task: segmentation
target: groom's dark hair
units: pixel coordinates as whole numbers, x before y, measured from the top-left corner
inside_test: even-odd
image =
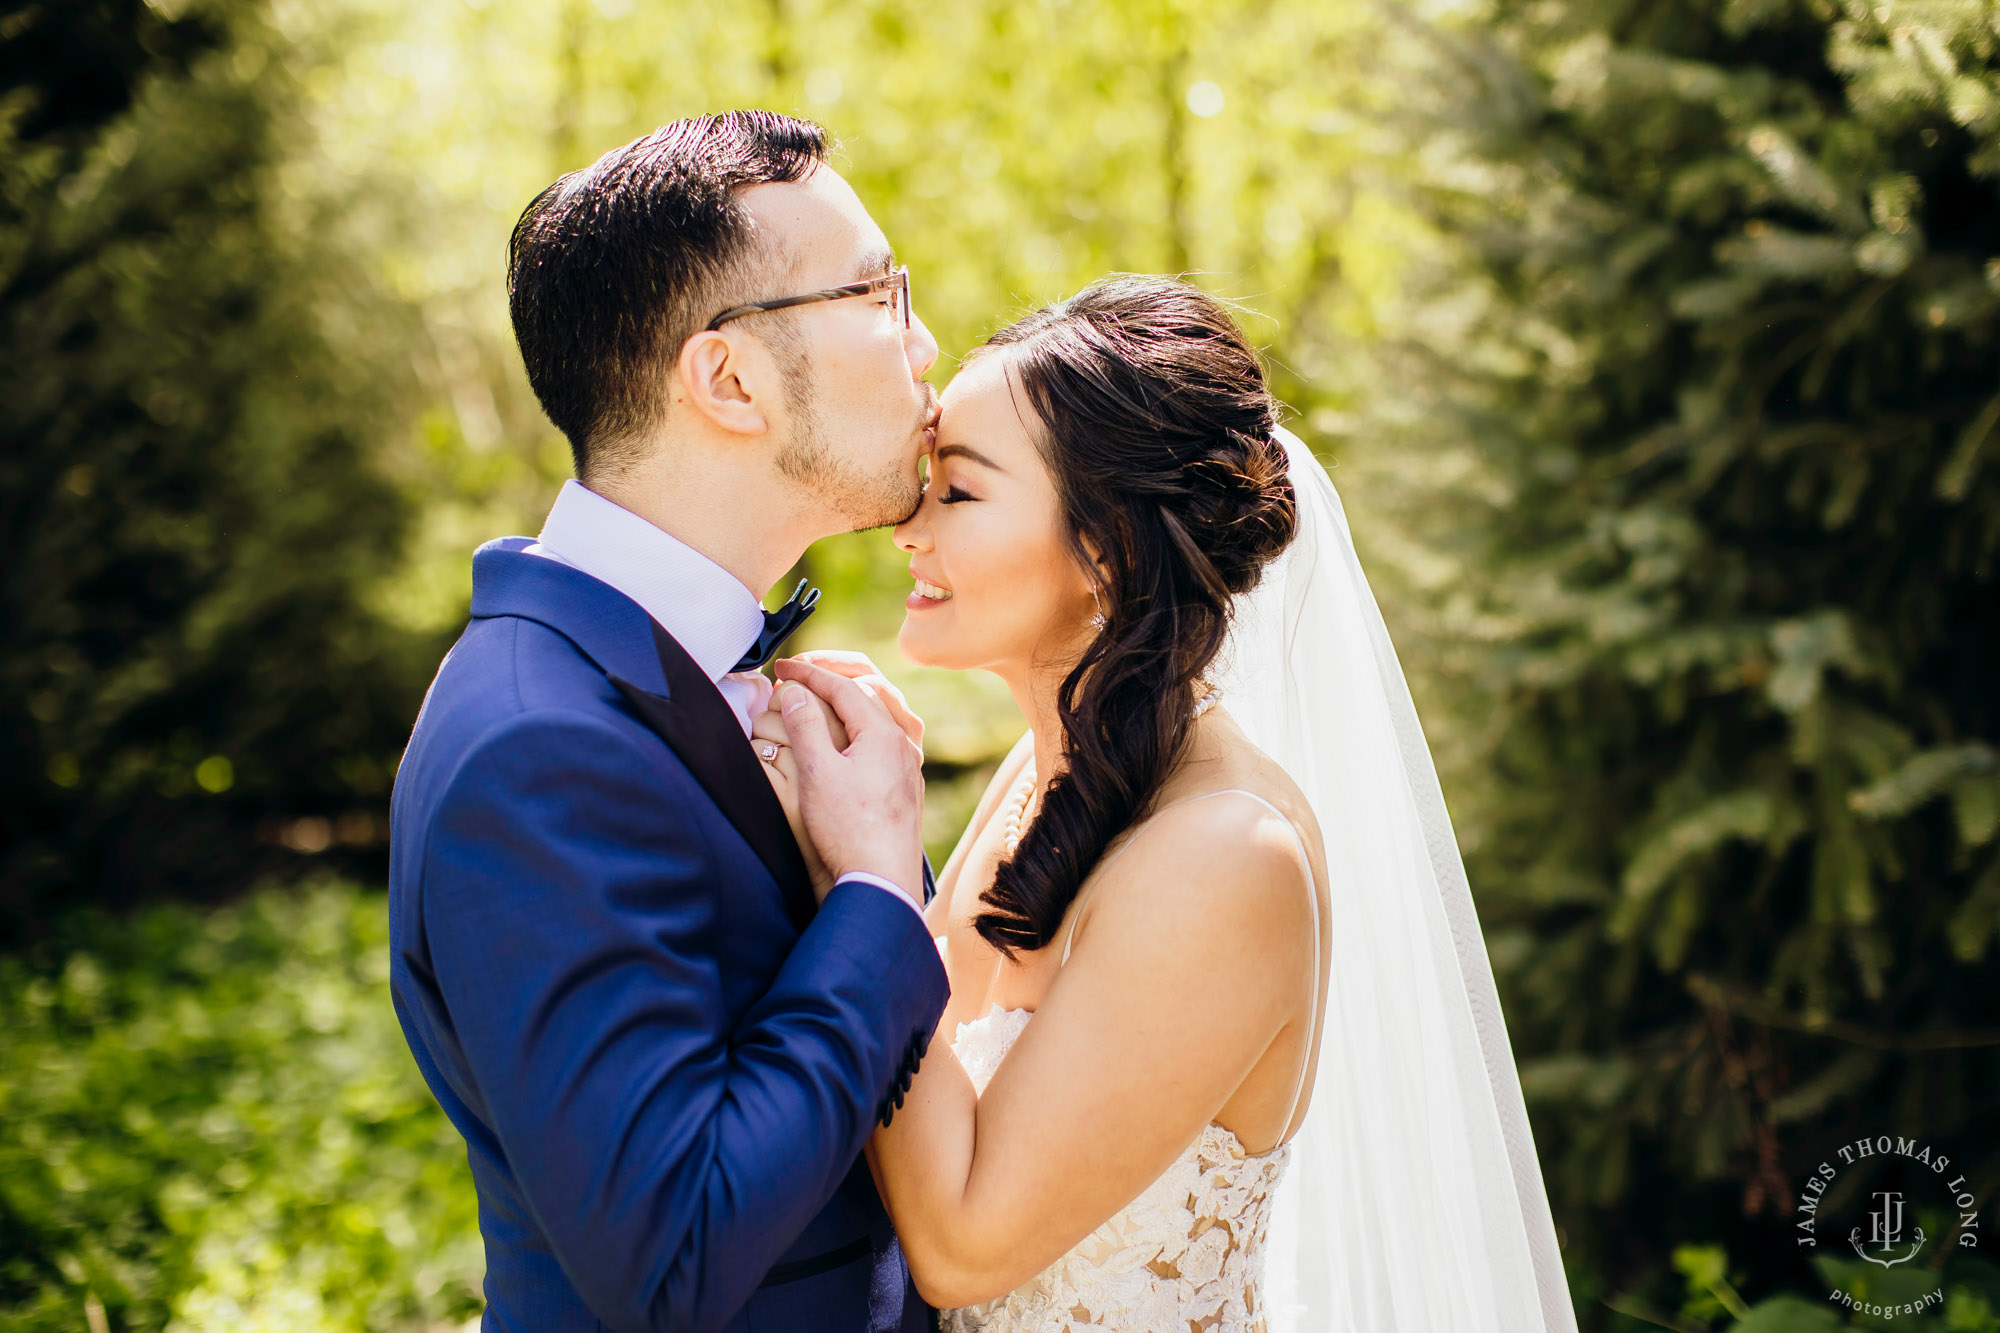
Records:
[[[664,417],[673,365],[684,342],[723,307],[771,295],[753,289],[753,261],[761,255],[737,191],[752,184],[801,181],[827,154],[827,137],[820,125],[775,113],[753,109],[674,121],[555,181],[529,204],[514,228],[509,246],[508,289],[513,326],[531,386],[547,415],[568,439],[580,477],[633,460],[639,443]]]

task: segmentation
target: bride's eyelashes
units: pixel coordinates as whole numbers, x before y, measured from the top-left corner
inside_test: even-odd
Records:
[[[927,495],[931,492],[934,486],[942,480],[941,471],[934,461],[928,457],[923,461],[922,490]],[[939,504],[954,504],[977,498],[948,483],[945,492],[939,499]]]
[[[939,504],[950,504],[959,503],[977,498],[955,486],[947,484],[944,494],[938,497]],[[940,479],[933,474],[923,478],[922,489],[927,496]]]

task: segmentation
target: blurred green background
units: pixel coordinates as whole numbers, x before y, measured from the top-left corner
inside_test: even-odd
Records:
[[[2000,9],[1990,0],[959,0],[749,0],[733,7],[599,0],[15,0],[0,7],[0,1326],[12,1329],[449,1329],[477,1319],[481,1259],[462,1147],[414,1073],[387,1003],[383,875],[388,785],[430,672],[463,622],[476,543],[537,528],[568,457],[526,390],[505,322],[501,256],[517,211],[546,182],[671,117],[755,103],[828,124],[845,170],[914,270],[917,303],[952,361],[1012,315],[1110,270],[1185,272],[1239,304],[1297,427],[1330,461],[1426,719],[1477,895],[1585,1330],[2000,1329],[1990,1207],[2000,1178],[2000,189]],[[820,543],[806,561],[829,595],[807,638],[876,653],[929,719],[930,845],[941,856],[1020,720],[993,682],[914,670],[895,654],[903,562],[871,533]],[[1843,1143],[1888,1132],[1951,1154],[1980,1206],[1971,1224],[1922,1179],[1908,1185],[1930,1245],[1896,1270],[1798,1244],[1800,1187]],[[1869,1190],[1901,1187],[1892,1160],[1845,1170],[1821,1209],[1859,1222]],[[1829,1304],[1832,1285],[1882,1303],[1943,1289],[1944,1305],[1888,1322]]]

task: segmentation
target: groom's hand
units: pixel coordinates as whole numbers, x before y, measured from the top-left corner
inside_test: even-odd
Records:
[[[795,660],[826,668],[835,673],[856,681],[867,692],[883,704],[914,743],[921,748],[924,737],[924,721],[911,710],[901,690],[885,676],[866,654],[849,650],[818,649],[801,652]]]
[[[921,826],[923,789],[921,751],[886,705],[853,679],[809,662],[783,659],[773,666],[780,681],[775,698],[785,722],[799,776],[799,805],[805,827],[834,878],[861,871],[885,878],[917,902],[922,880]],[[813,696],[830,705],[848,731],[848,745],[837,749]]]

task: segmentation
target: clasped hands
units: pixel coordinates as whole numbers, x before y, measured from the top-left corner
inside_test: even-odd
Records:
[[[778,682],[768,710],[753,717],[752,740],[766,775],[783,805],[810,872],[816,898],[822,901],[840,876],[862,871],[890,881],[921,906],[922,741],[923,725],[899,691],[863,653],[818,650],[773,663]]]

